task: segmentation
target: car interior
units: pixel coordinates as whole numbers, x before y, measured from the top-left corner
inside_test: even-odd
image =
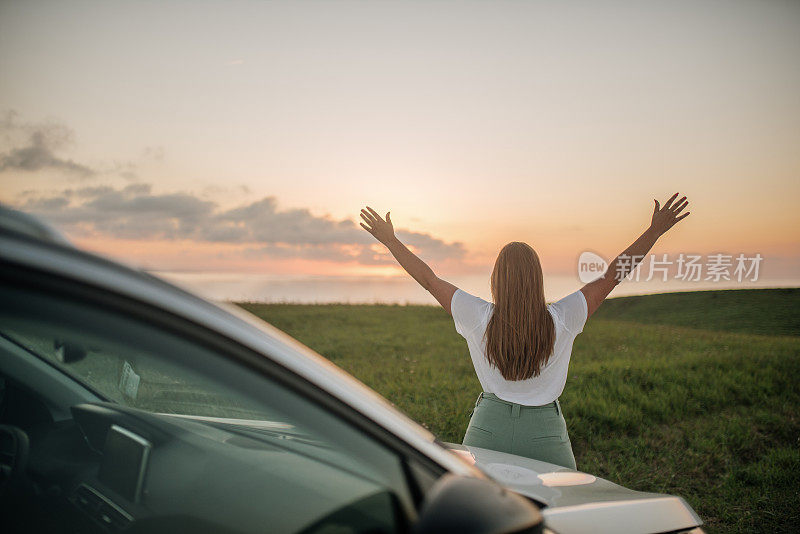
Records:
[[[415,519],[424,494],[442,473],[393,449],[288,385],[253,372],[223,356],[218,347],[157,322],[152,314],[147,321],[66,282],[5,276],[0,281],[0,484],[3,531],[94,532],[122,531],[131,532],[404,532]]]

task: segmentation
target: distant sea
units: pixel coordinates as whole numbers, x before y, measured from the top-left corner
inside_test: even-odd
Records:
[[[151,272],[157,276],[209,299],[221,301],[250,301],[255,302],[320,304],[329,303],[368,304],[378,303],[393,304],[436,304],[436,300],[409,277],[351,276],[285,276],[233,273],[189,272]],[[623,281],[610,296],[622,296],[684,291],[782,287],[799,287],[799,279],[764,279],[753,282],[720,281],[716,283],[710,281],[684,282],[679,280]],[[577,276],[545,275],[545,296],[548,301],[555,301],[583,286]],[[488,274],[484,276],[451,277],[447,279],[462,289],[491,301]]]

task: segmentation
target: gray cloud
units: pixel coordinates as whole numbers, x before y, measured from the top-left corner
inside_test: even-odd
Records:
[[[138,179],[138,165],[131,161],[115,161],[98,166],[91,166],[56,155],[74,143],[74,131],[61,123],[50,121],[30,123],[20,121],[16,112],[12,110],[0,116],[0,173],[8,171],[18,171],[35,172],[45,170],[62,171],[71,176],[82,179],[105,175],[117,175],[131,182]],[[142,154],[143,159],[161,163],[164,158],[164,149],[160,147],[147,147]]]
[[[69,189],[50,196],[35,195],[28,192],[20,198],[19,208],[50,221],[70,235],[98,235],[136,239],[186,239],[201,242],[235,243],[248,245],[247,254],[281,258],[301,258],[377,265],[392,261],[385,255],[376,253],[369,247],[376,241],[353,221],[313,215],[308,209],[280,209],[274,196],[222,211],[215,202],[187,193],[154,194],[149,184],[132,184],[122,189],[104,186]],[[449,243],[428,234],[398,230],[398,237],[408,244],[417,248],[426,259],[437,260],[461,258],[465,252],[462,242]]]
[[[56,156],[55,152],[72,142],[73,132],[63,125],[53,123],[27,124],[18,122],[16,113],[10,110],[0,120],[0,131],[3,135],[3,139],[6,145],[12,145],[4,152],[0,153],[0,172],[11,170],[36,171],[47,169],[56,169],[81,177],[89,177],[96,174],[95,170],[87,166],[68,159],[64,159]],[[20,147],[18,139],[21,135],[24,139]]]

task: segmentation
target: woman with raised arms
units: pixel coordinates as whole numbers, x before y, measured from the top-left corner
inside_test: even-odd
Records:
[[[678,192],[661,207],[656,199],[650,224],[644,232],[609,265],[604,275],[551,305],[545,302],[543,273],[537,252],[525,242],[510,242],[502,248],[495,262],[490,282],[493,303],[467,293],[437,276],[427,264],[409,250],[395,235],[389,212],[384,219],[369,206],[361,211],[362,227],[388,248],[400,265],[452,315],[456,331],[465,338],[472,361],[483,391],[478,398],[462,444],[511,453],[575,469],[576,465],[565,422],[558,399],[565,386],[573,342],[588,320],[614,288],[650,250],[661,236],[690,213],[681,214],[688,204],[686,197],[678,198]]]

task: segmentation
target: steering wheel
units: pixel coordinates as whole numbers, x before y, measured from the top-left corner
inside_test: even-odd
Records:
[[[17,486],[25,481],[29,450],[29,440],[27,434],[21,429],[15,426],[7,425],[0,425],[0,498],[9,494]]]

